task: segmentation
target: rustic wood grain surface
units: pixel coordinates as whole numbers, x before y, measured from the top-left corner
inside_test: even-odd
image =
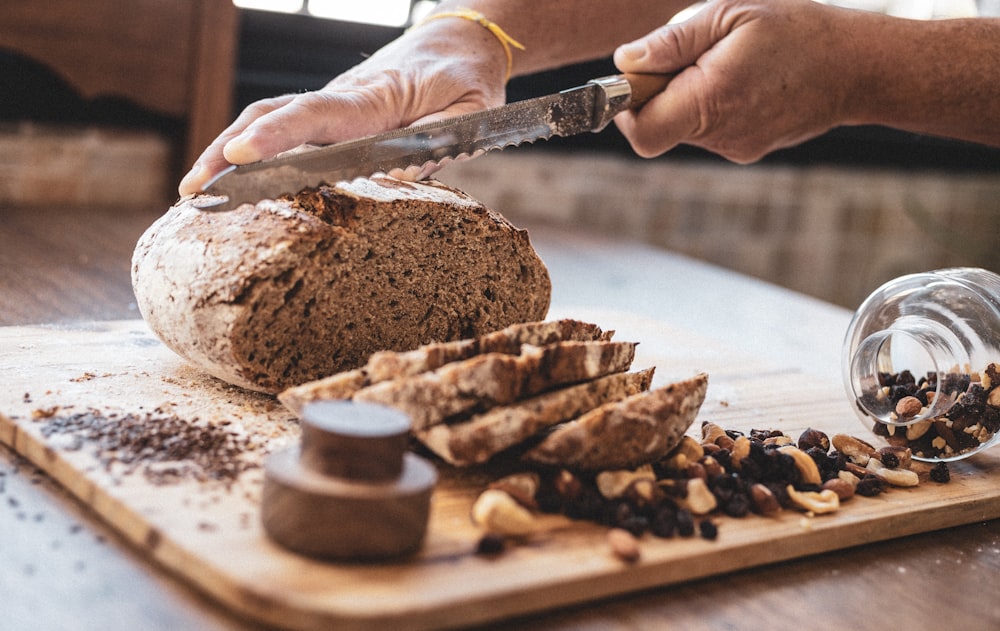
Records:
[[[776,561],[769,565],[517,619],[518,628],[541,629],[580,628],[605,629],[682,628],[864,628],[886,627],[931,628],[943,619],[966,628],[995,628],[1000,622],[1000,604],[994,596],[1000,561],[997,521],[979,521],[969,525],[869,544],[860,539],[849,549],[786,562],[780,547],[755,551]],[[11,628],[240,628],[249,622],[219,609],[173,579],[136,546],[105,527],[97,517],[16,456],[5,450],[0,461],[0,535],[6,544],[0,550],[0,583]],[[836,328],[845,326],[847,314],[742,277],[636,247],[541,228],[533,229],[537,246],[552,269],[557,303],[610,305],[622,300],[639,312],[653,311],[678,328],[696,330],[719,344],[735,344],[766,359],[785,357],[804,372],[835,373]],[[0,323],[8,325],[132,318],[127,281],[128,258],[134,239],[157,213],[41,211],[0,210]],[[659,299],[649,295],[666,287],[676,291]],[[821,341],[809,346],[810,335]],[[509,629],[510,619],[497,625]]]

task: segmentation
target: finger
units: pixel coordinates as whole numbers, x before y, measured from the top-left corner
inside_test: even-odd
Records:
[[[284,105],[294,98],[294,94],[257,101],[244,109],[241,113],[202,153],[195,161],[189,173],[184,176],[179,184],[178,189],[181,196],[200,192],[205,184],[218,173],[228,167],[231,163],[224,157],[224,147],[234,138],[238,136],[254,121],[266,114]]]
[[[224,148],[224,156],[230,163],[243,164],[269,158],[303,144],[310,143],[324,145],[360,137],[399,126],[398,121],[386,111],[393,109],[372,101],[372,97],[353,91],[324,92],[319,91],[299,94],[283,106],[256,119],[240,134],[228,142]]]
[[[616,125],[629,142],[636,154],[642,157],[651,158],[662,154],[688,139],[696,136],[701,125],[701,110],[697,101],[693,95],[697,93],[699,83],[702,79],[700,68],[690,67],[677,75],[668,85],[666,89],[648,102],[638,111],[625,111],[615,118]]]
[[[687,21],[661,26],[640,39],[624,44],[615,50],[613,61],[621,72],[656,73],[675,72],[695,63],[718,39],[714,32],[710,11],[702,10]]]

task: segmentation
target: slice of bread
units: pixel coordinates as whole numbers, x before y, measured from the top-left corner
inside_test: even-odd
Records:
[[[362,366],[375,351],[407,351],[426,343],[473,338],[515,323],[541,320],[548,311],[551,286],[547,271],[524,232],[470,196],[436,182],[410,183],[381,176],[303,192],[289,199],[265,200],[226,212],[200,211],[185,198],[169,210],[140,237],[132,258],[132,282],[139,310],[152,331],[171,349],[206,372],[238,386],[270,393]]]
[[[618,402],[605,404],[584,414],[575,420],[559,425],[537,445],[524,454],[524,459],[530,463],[584,470],[627,469],[658,460],[675,447],[694,420],[705,398],[708,380],[707,375],[703,373],[693,378],[637,394]]]
[[[702,375],[650,391],[654,368],[630,372],[637,343],[611,341],[612,334],[594,325],[571,320],[517,324],[473,339],[426,345],[413,351],[377,353],[362,367],[280,392],[279,400],[298,415],[311,400],[346,399],[382,404],[402,410],[410,417],[413,436],[448,464],[464,467],[483,464],[502,455],[507,462],[520,457],[530,464],[584,470],[628,468],[656,461],[669,452],[691,425],[705,397],[708,376]]]
[[[539,321],[513,324],[503,329],[474,338],[447,342],[433,343],[406,352],[382,351],[373,354],[363,368],[343,372],[284,390],[277,396],[288,409],[298,414],[307,402],[322,399],[350,399],[355,392],[373,384],[434,370],[447,364],[491,352],[519,355],[523,344],[540,346],[562,341],[610,341],[614,331],[604,331],[597,325],[570,319]]]
[[[524,345],[521,354],[488,353],[457,362],[451,362],[433,371],[381,382],[357,391],[352,398],[359,401],[388,405],[409,413],[414,430],[424,429],[452,417],[511,403],[519,399],[557,387],[628,370],[634,357],[636,343],[595,341],[586,342],[564,341],[541,347]]]
[[[447,462],[458,467],[482,464],[501,452],[521,444],[547,428],[572,419],[606,403],[620,400],[648,389],[652,380],[654,369],[649,368],[638,372],[615,374],[555,390],[509,405],[494,408],[461,422],[437,424],[414,433],[417,438],[426,446]]]

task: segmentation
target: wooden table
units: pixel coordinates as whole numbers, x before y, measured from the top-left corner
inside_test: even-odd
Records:
[[[860,547],[517,620],[517,629],[759,628],[764,629],[924,629],[945,625],[966,629],[1000,628],[1000,522],[992,521]],[[0,585],[4,629],[237,629],[254,627],[207,602],[150,564],[46,477],[4,448],[0,448]],[[616,242],[562,228],[527,226],[554,279],[554,305],[626,306],[735,348],[827,378],[838,375],[840,339],[851,315],[843,310],[735,273],[634,244]],[[0,325],[137,318],[128,284],[129,255],[136,238],[162,209],[126,212],[112,210],[46,209],[20,210],[0,208]]]

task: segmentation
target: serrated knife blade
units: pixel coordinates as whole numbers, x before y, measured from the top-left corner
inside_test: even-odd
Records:
[[[308,150],[250,164],[229,167],[206,184],[201,195],[191,202],[200,209],[218,211],[231,210],[243,204],[293,194],[306,189],[400,169],[418,177],[451,161],[476,157],[487,152],[558,136],[570,136],[588,131],[599,132],[620,112],[642,103],[664,88],[670,77],[659,75],[611,75],[553,94],[429,123]]]

